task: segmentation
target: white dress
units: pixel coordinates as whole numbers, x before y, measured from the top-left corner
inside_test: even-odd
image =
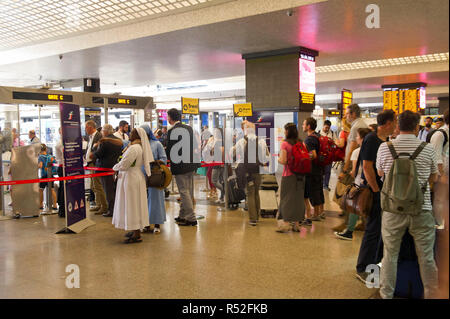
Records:
[[[116,228],[127,230],[137,230],[149,226],[149,217],[147,201],[147,191],[145,178],[141,168],[143,164],[143,152],[140,144],[130,145],[124,154],[122,160],[113,167],[113,170],[119,171],[117,184],[114,210],[112,222]],[[135,162],[133,168],[131,165]]]

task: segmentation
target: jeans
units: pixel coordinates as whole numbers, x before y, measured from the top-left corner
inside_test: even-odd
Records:
[[[181,199],[180,206],[180,212],[179,217],[191,222],[196,221],[196,217],[193,209],[194,187],[194,182],[193,175],[194,177],[194,172],[187,173],[175,175],[175,179],[177,184]]]
[[[433,293],[437,290],[438,284],[438,275],[434,255],[435,233],[436,235],[435,225],[435,221],[431,211],[425,211],[416,216],[394,214],[389,212],[383,212],[382,223],[382,235],[384,246],[384,251],[380,276],[380,294],[383,298],[388,299],[393,298],[396,285],[397,269],[398,258],[403,237],[407,228],[414,239],[421,277],[424,287],[424,294],[425,298],[433,297]]]
[[[383,244],[381,236],[381,211],[380,192],[376,192],[378,193],[373,193],[373,203],[371,211],[367,218],[367,222],[359,253],[358,258],[357,264],[356,268],[357,272],[365,272],[368,265],[376,264],[380,263],[382,255],[382,246]]]
[[[324,170],[323,187],[325,188],[329,187],[330,175],[331,177],[332,164],[330,164],[326,166],[325,165]]]
[[[223,200],[224,198],[224,182],[223,178],[224,168],[222,167],[214,167],[212,171],[211,178],[212,182],[216,188],[220,190],[220,200]]]

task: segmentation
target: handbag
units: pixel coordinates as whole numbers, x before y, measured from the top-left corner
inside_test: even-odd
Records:
[[[372,206],[373,196],[372,192],[369,187],[364,187],[353,184],[349,187],[348,187],[342,199],[340,204],[340,208],[344,211],[358,215],[363,217],[367,217],[370,213]]]
[[[161,189],[161,190],[165,188],[170,184],[172,177],[172,175],[170,171],[167,167],[162,161],[158,160],[150,163],[151,175],[147,176],[146,180],[147,188],[151,187]]]
[[[345,174],[343,178],[337,181],[333,198],[334,203],[335,202],[339,205],[341,205],[341,201],[348,188],[353,184],[354,180],[354,178],[349,174]]]

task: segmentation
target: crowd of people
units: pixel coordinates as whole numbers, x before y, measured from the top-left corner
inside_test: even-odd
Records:
[[[341,208],[346,207],[339,198],[351,200],[350,196],[337,196],[338,188],[330,184],[333,162],[341,162],[336,182],[345,188],[352,187],[370,192],[370,210],[365,214],[356,208],[350,211],[342,209],[343,223],[333,228],[336,239],[352,240],[354,230],[364,230],[355,269],[357,278],[369,285],[367,267],[381,264],[381,288],[378,293],[381,298],[393,298],[397,272],[397,263],[403,236],[407,231],[413,238],[426,298],[432,297],[437,288],[437,269],[434,256],[436,228],[443,225],[443,218],[433,208],[433,191],[435,183],[448,181],[449,117],[448,109],[442,118],[435,119],[436,129],[432,128],[432,118],[426,118],[424,127],[420,127],[420,115],[407,110],[398,115],[390,109],[377,114],[377,124],[368,125],[361,117],[361,110],[356,103],[347,108],[340,135],[331,130],[331,121],[324,121],[323,127],[319,130],[315,119],[309,116],[300,126],[306,138],[302,141],[297,124],[287,123],[284,127],[284,138],[281,143],[277,162],[283,165],[276,228],[279,233],[299,232],[301,226],[308,227],[325,219],[325,191],[335,190],[335,197]],[[206,173],[210,188],[209,198],[217,198],[217,204],[225,204],[225,163],[234,163],[238,187],[245,191],[250,226],[257,226],[261,215],[259,192],[263,172],[271,157],[265,138],[257,137],[254,123],[242,121],[242,132],[234,135],[231,150],[225,149],[223,129],[215,129],[212,134],[206,126],[198,137],[190,126],[182,123],[180,110],[172,109],[167,112],[169,128],[158,129],[153,133],[148,123],[129,131],[129,124],[123,120],[115,131],[108,123],[99,129],[94,121],[86,121],[85,126],[87,141],[85,160],[87,167],[109,168],[118,173],[114,176],[93,177],[90,181],[95,200],[90,210],[111,218],[115,227],[126,231],[125,244],[142,242],[141,232],[161,233],[161,224],[167,222],[163,189],[147,187],[146,178],[151,175],[151,163],[158,161],[169,165],[180,194],[180,209],[175,221],[179,226],[197,226],[194,193],[194,176],[202,161],[209,164]],[[42,143],[39,164],[42,178],[47,176],[44,168],[62,162],[62,142],[56,144],[56,159],[47,154],[47,147]],[[64,193],[52,191],[55,205],[59,204],[60,216],[64,216]],[[38,140],[30,130],[30,144]],[[409,178],[406,185],[401,178],[408,174]],[[333,151],[327,153],[326,145],[333,147]],[[63,175],[60,166],[54,174]],[[41,207],[42,192],[46,185],[41,185]]]

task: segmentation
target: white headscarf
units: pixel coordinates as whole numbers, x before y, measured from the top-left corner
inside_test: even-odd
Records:
[[[137,131],[141,141],[141,145],[143,150],[144,166],[145,171],[147,175],[147,176],[151,176],[150,163],[154,161],[154,159],[146,131],[142,128],[136,128]]]

